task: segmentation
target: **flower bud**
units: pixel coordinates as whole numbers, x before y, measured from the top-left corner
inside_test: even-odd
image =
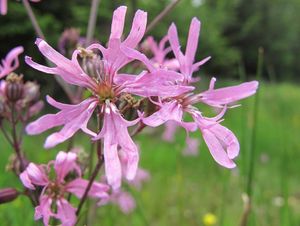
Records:
[[[20,159],[15,155],[17,154],[13,154],[11,155],[10,156],[8,162],[5,168],[6,171],[12,171],[16,174],[18,175],[22,172],[23,172],[25,168],[29,165],[29,162],[25,157],[21,156],[22,160],[22,165],[20,161]]]
[[[86,170],[88,169],[89,161],[89,156],[86,151],[85,151],[83,147],[75,147],[70,150],[70,152],[71,152],[75,153],[77,156],[77,162],[79,165],[82,171]]]
[[[66,53],[72,52],[76,49],[78,44],[80,40],[80,30],[75,28],[69,28],[64,31],[60,37],[58,44],[59,51],[63,54],[68,54]]]
[[[15,102],[22,98],[23,94],[23,76],[20,76],[14,73],[10,73],[12,74],[9,74],[6,80],[7,83],[5,89],[5,94],[7,98],[8,101]]]
[[[38,84],[37,83],[28,81],[24,85],[24,101],[28,103],[37,101],[40,95],[40,88]]]
[[[20,194],[16,189],[12,188],[3,188],[5,189],[0,189],[0,204],[7,203],[12,201],[16,199],[19,195]]]
[[[106,81],[105,61],[101,60],[101,56],[99,52],[100,51],[95,51],[84,49],[86,48],[79,47],[76,49],[80,51],[79,57],[80,55],[80,63],[82,67],[87,74],[98,82],[101,82]]]

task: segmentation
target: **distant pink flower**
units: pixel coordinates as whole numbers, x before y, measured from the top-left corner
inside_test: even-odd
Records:
[[[0,14],[2,15],[6,15],[7,13],[7,0],[0,0]],[[41,0],[30,0],[30,1],[34,2],[38,2]]]
[[[195,138],[187,137],[185,142],[185,146],[182,152],[184,156],[194,156],[198,155],[199,151],[200,142],[199,139]],[[165,129],[163,133],[162,137],[165,141],[170,142],[176,141],[175,136],[176,131],[179,126],[177,122],[172,120],[171,121],[167,121],[165,124]]]
[[[111,202],[117,204],[120,208],[120,209],[124,214],[128,214],[132,212],[136,207],[136,203],[135,200],[130,193],[122,191],[118,191],[120,192],[113,193],[112,197],[111,198]]]
[[[147,117],[140,115],[144,124],[154,127],[161,125],[168,121],[174,121],[189,132],[195,131],[198,128],[202,133],[204,139],[215,161],[224,167],[231,168],[235,167],[233,160],[239,153],[239,144],[237,139],[231,131],[219,124],[221,119],[226,112],[227,106],[237,101],[255,94],[258,87],[258,81],[247,82],[240,85],[217,89],[214,89],[215,79],[213,78],[211,82],[210,87],[207,91],[197,94],[190,92],[176,96],[166,98],[161,97],[156,104],[161,108],[158,111]],[[173,23],[169,30],[169,39],[174,53],[180,64],[180,71],[185,78],[184,84],[190,84],[193,72],[209,59],[209,57],[195,64],[194,60],[198,43],[198,39],[200,28],[200,23],[195,17],[191,23],[187,46],[185,54],[181,53],[176,28]],[[219,115],[213,118],[205,118],[197,108],[192,105],[197,103],[204,103],[211,106],[223,108]],[[193,117],[193,122],[183,122],[184,113],[188,113]],[[142,61],[146,61],[141,54],[137,58]]]
[[[163,140],[170,142],[174,141],[175,137],[176,130],[178,126],[178,124],[174,121],[167,121],[165,124],[165,129],[162,136]]]
[[[82,197],[88,184],[87,180],[81,178],[81,171],[79,166],[76,162],[77,154],[70,152],[67,153],[60,151],[57,156],[55,162],[51,162],[47,165],[37,165],[33,163],[29,164],[25,171],[21,173],[20,178],[24,186],[34,191],[36,187],[42,187],[43,189],[40,198],[40,204],[35,209],[35,220],[43,218],[44,225],[49,225],[50,216],[60,220],[63,226],[73,226],[76,222],[76,209],[66,200],[66,196],[70,193],[74,194],[78,198]],[[100,183],[94,182],[88,194],[89,197],[100,199],[108,199],[108,194],[109,186]],[[74,179],[66,179],[69,173],[73,172],[74,170],[78,176]],[[49,177],[52,164],[56,174],[56,178]],[[53,212],[52,207],[55,203],[57,207],[57,212]]]
[[[139,190],[141,189],[143,183],[144,183],[150,180],[151,177],[149,172],[147,170],[140,168],[138,168],[136,175],[134,179],[130,181],[128,181],[128,184],[132,185],[134,187]]]
[[[6,15],[7,13],[7,0],[0,0],[0,14],[2,15]]]
[[[168,42],[168,36],[166,36],[157,44],[153,37],[151,36],[144,41],[143,46],[150,49],[151,53],[153,54],[153,58],[151,60],[154,64],[155,66],[160,67],[167,68],[171,70],[178,70],[179,68],[179,63],[177,59],[167,59],[166,57],[168,53],[172,51],[171,47],[166,47],[166,43]]]
[[[129,214],[133,212],[136,207],[136,202],[134,198],[131,194],[120,189],[113,191],[109,198],[101,200],[98,204],[100,206],[106,205],[110,203],[113,204],[117,205],[124,214]]]
[[[140,189],[143,183],[150,180],[150,174],[147,170],[140,168],[138,168],[136,172],[135,177],[129,180],[125,177],[124,178],[127,184],[131,185],[137,189]],[[130,164],[129,164],[131,159],[129,158],[128,157],[127,152],[122,149],[124,148],[121,148],[118,153],[119,154],[119,158],[122,166],[122,174],[127,174]],[[136,145],[138,149],[139,149],[139,145]],[[140,150],[137,151],[140,152]]]
[[[50,148],[70,138],[80,129],[84,132],[94,137],[94,139],[103,139],[104,143],[104,153],[105,167],[108,183],[116,190],[121,184],[122,171],[120,161],[118,157],[118,147],[122,148],[128,159],[128,163],[126,176],[128,180],[133,179],[137,169],[139,158],[138,152],[136,146],[129,135],[127,128],[136,124],[140,120],[138,119],[131,122],[125,120],[117,108],[116,103],[123,93],[128,93],[144,97],[157,96],[176,96],[190,90],[194,87],[179,85],[174,85],[175,81],[182,81],[183,77],[181,74],[163,69],[159,69],[152,66],[149,70],[141,72],[138,76],[129,74],[119,74],[118,71],[123,67],[135,59],[135,57],[129,57],[126,52],[131,51],[136,47],[142,38],[146,28],[147,14],[139,9],[135,15],[130,33],[124,41],[121,40],[125,21],[126,7],[121,6],[114,12],[111,29],[111,32],[107,49],[99,44],[93,44],[84,51],[88,51],[96,50],[101,52],[104,57],[95,59],[95,64],[97,76],[93,77],[81,68],[77,59],[82,50],[75,50],[71,60],[67,59],[48,45],[45,41],[38,39],[36,43],[39,49],[44,56],[56,66],[51,68],[39,64],[32,61],[31,57],[26,57],[26,61],[29,65],[38,70],[46,73],[60,76],[65,82],[85,88],[91,92],[91,96],[77,105],[71,105],[59,103],[49,97],[47,99],[48,103],[61,110],[56,114],[48,114],[29,124],[26,129],[27,133],[32,134],[38,134],[56,126],[63,126],[61,131],[51,134],[47,139],[45,143],[45,148]],[[87,128],[88,122],[97,106],[103,116],[104,120],[101,132],[97,135],[92,131]]]
[[[121,188],[117,190],[113,190],[111,195],[106,199],[102,199],[98,204],[99,205],[105,205],[109,203],[111,203],[117,205],[124,214],[128,214],[132,212],[136,207],[136,203],[134,197],[129,193],[125,191]],[[149,180],[150,180],[150,176],[149,172],[143,169],[139,168],[138,169],[136,175],[134,179],[130,181],[129,180],[125,180],[125,181],[128,185],[132,186],[136,189],[140,190],[142,186],[143,183]],[[103,179],[105,182],[107,179],[105,176]],[[125,164],[127,163],[123,162],[121,163]]]
[[[19,62],[18,57],[24,50],[22,46],[19,46],[14,48],[7,54],[6,58],[2,60],[2,64],[0,66],[0,79],[4,77],[10,73],[12,72],[19,67]]]
[[[183,151],[183,155],[188,156],[194,156],[198,155],[199,151],[200,140],[196,138],[194,138],[188,137],[186,140],[186,146]]]

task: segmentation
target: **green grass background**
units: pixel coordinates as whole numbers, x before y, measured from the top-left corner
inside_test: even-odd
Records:
[[[242,194],[246,191],[246,182],[249,160],[249,148],[253,123],[253,97],[241,102],[243,107],[231,109],[226,114],[224,124],[234,131],[241,143],[241,150],[237,162],[238,167],[232,171],[221,167],[214,162],[207,149],[198,131],[192,136],[201,138],[200,154],[195,157],[188,157],[182,156],[181,152],[184,146],[185,134],[181,129],[176,135],[176,142],[168,143],[161,140],[161,133],[163,128],[158,128],[154,134],[151,130],[135,137],[141,148],[141,160],[140,165],[151,172],[151,180],[145,184],[140,192],[133,192],[139,207],[131,214],[127,215],[122,214],[118,207],[109,205],[98,209],[96,221],[89,224],[105,226],[112,225],[128,225],[133,226],[143,225],[164,226],[203,225],[202,220],[204,214],[211,212],[217,216],[217,225],[232,226],[239,225],[243,210]],[[250,217],[249,226],[296,226],[300,224],[300,141],[300,90],[298,86],[291,84],[260,84],[260,98],[255,149],[256,150],[253,187],[253,211]],[[39,223],[33,221],[33,209],[27,197],[21,197],[13,202],[0,206],[0,225],[17,226],[38,225]],[[46,134],[33,137],[27,137],[24,141],[27,157],[32,161],[44,163],[54,157],[57,151],[66,149],[65,143],[52,150],[43,150],[42,146]],[[12,152],[10,147],[1,134],[0,139],[1,154],[0,161],[0,187],[16,187],[21,188],[21,184],[14,174],[5,170],[8,159]],[[83,136],[77,136],[75,142],[79,145],[86,145],[87,139]],[[279,196],[283,201],[281,206],[276,205],[275,201]]]

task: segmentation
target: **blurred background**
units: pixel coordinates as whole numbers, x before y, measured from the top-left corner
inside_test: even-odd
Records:
[[[252,80],[256,76],[259,46],[264,49],[262,72],[258,97],[252,97],[242,102],[242,107],[233,109],[228,112],[224,124],[235,132],[241,143],[241,153],[237,161],[238,167],[231,171],[220,167],[212,159],[203,141],[200,146],[199,155],[191,157],[182,155],[185,139],[185,131],[178,131],[175,141],[171,144],[161,140],[162,127],[155,131],[149,130],[144,134],[137,137],[142,151],[141,165],[151,173],[152,178],[140,192],[133,192],[137,202],[137,209],[129,215],[122,215],[117,207],[111,206],[99,208],[99,222],[90,225],[219,225],[229,226],[240,225],[244,214],[245,194],[251,189],[253,200],[253,207],[248,225],[265,226],[300,226],[300,141],[300,56],[300,0],[181,0],[175,8],[149,34],[160,40],[167,32],[168,28],[172,22],[176,23],[183,48],[186,41],[190,21],[196,15],[202,23],[197,59],[212,56],[211,60],[201,68],[202,81],[201,86],[206,87],[211,76],[215,76],[219,82],[218,86],[238,84],[239,82]],[[79,28],[83,37],[86,33],[91,1],[80,0],[43,0],[37,4],[32,4],[40,25],[49,43],[56,48],[60,36],[65,28]],[[21,2],[10,0],[8,4],[8,15],[0,17],[0,55],[2,59],[10,49],[18,45],[24,46],[26,55],[30,55],[38,62],[44,61],[34,44],[35,34]],[[95,34],[95,38],[105,44],[110,31],[110,24],[113,10],[120,5],[128,5],[127,21],[131,20],[137,8],[148,12],[148,21],[152,21],[170,2],[169,0],[134,0],[120,1],[101,0]],[[9,204],[0,206],[0,222],[6,222],[2,225],[32,225],[33,210],[21,208],[31,204],[24,198]],[[59,99],[65,98],[64,94],[52,76],[42,75],[21,62],[20,70],[28,80],[37,80],[41,85],[42,99],[47,93]],[[41,148],[46,134],[33,138],[27,137],[24,142],[29,158],[38,162],[44,162],[60,150],[64,150],[64,144],[53,150],[46,152]],[[10,147],[1,135],[0,186],[20,186],[20,182],[9,172],[5,172],[5,166],[10,154]],[[204,220],[210,213],[216,220],[210,224]],[[76,142],[79,146],[87,142],[80,136]],[[201,141],[201,135],[196,133],[192,135]]]
[[[270,81],[292,81],[299,80],[300,67],[299,63],[299,52],[300,14],[299,16],[300,6],[299,0],[193,0],[181,0],[174,10],[155,29],[151,31],[151,35],[160,38],[165,35],[171,22],[175,22],[178,27],[181,39],[185,44],[186,34],[191,18],[195,16],[201,20],[202,26],[198,57],[213,56],[213,63],[209,63],[203,70],[227,78],[238,78],[238,67],[243,66],[249,74],[254,74],[256,70],[257,54],[258,47],[263,46],[265,53],[264,78]],[[59,37],[65,28],[75,27],[80,29],[83,36],[86,32],[90,6],[90,2],[85,0],[64,0],[63,4],[57,0],[49,1],[45,0],[37,4],[32,4],[42,29],[51,45],[56,46]],[[0,52],[2,56],[13,46],[21,44],[25,46],[28,54],[37,55],[33,45],[34,32],[22,4],[16,1],[8,1],[9,14],[0,18],[1,30],[0,39],[1,43]],[[95,33],[96,39],[106,43],[113,9],[124,3],[128,8],[130,18],[137,9],[142,9],[148,12],[150,22],[170,1],[168,0],[160,0],[154,1],[146,0],[110,1],[102,0],[98,16],[98,25]]]

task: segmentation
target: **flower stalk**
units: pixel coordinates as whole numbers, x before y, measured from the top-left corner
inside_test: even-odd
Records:
[[[251,138],[250,147],[250,153],[249,168],[247,182],[246,188],[246,192],[247,192],[244,198],[244,211],[240,224],[240,226],[246,226],[248,225],[249,217],[251,213],[252,205],[253,184],[253,180],[255,169],[255,156],[256,158],[255,148],[257,136],[258,121],[259,103],[259,94],[256,94],[254,101],[253,118],[253,125]],[[259,48],[258,51],[258,60],[256,77],[257,81],[259,81],[261,77],[263,68],[263,58],[264,52],[263,48]]]
[[[17,120],[15,118],[15,113],[16,115],[15,108],[15,104],[13,103],[11,103],[11,113],[12,133],[13,146],[20,164],[20,172],[21,172],[25,169],[25,165],[23,159],[20,146],[21,146],[18,139],[16,130]]]
[[[91,9],[89,18],[87,34],[86,39],[86,45],[88,46],[91,42],[93,38],[96,24],[98,8],[99,8],[100,0],[92,0]]]
[[[42,31],[34,14],[29,2],[27,1],[29,0],[22,0],[24,6],[28,15],[28,17],[29,17],[34,29],[38,37],[44,39],[45,41],[45,37]]]
[[[83,206],[83,205],[87,199],[88,194],[92,186],[92,185],[96,178],[101,168],[103,163],[102,148],[102,144],[101,140],[98,140],[97,143],[97,163],[94,170],[91,175],[89,181],[89,182],[81,199],[77,209],[76,212],[76,216],[79,216],[81,210]],[[100,131],[102,122],[101,117],[101,113],[97,114],[98,126],[98,130]],[[91,152],[90,155],[91,155],[90,158],[92,157],[93,152]]]

